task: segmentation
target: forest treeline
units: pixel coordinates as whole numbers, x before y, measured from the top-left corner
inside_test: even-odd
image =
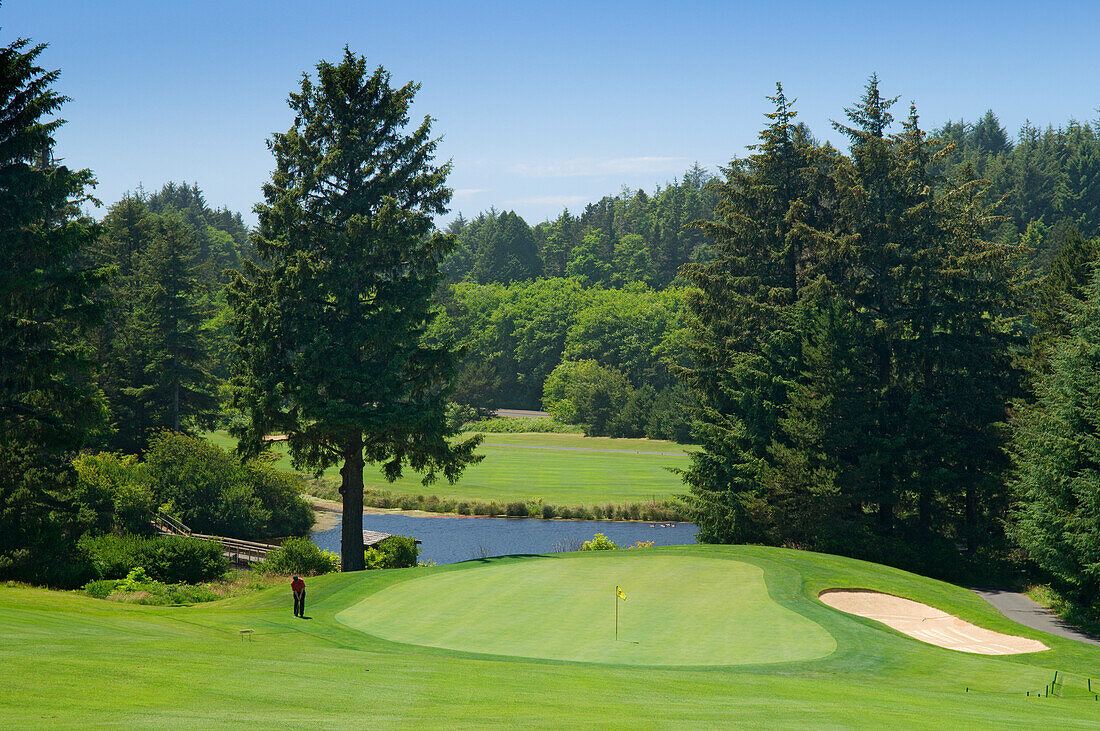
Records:
[[[330,389],[411,388],[393,363],[394,335],[355,315],[365,304],[356,283],[371,279],[395,304],[380,315],[402,320],[401,361],[422,384],[391,405],[394,430],[371,454],[393,476],[414,444],[417,468],[439,468],[455,479],[477,442],[454,443],[436,422],[448,397],[457,409],[541,406],[591,435],[651,436],[699,444],[684,475],[701,541],[779,544],[838,552],[952,577],[999,563],[1020,547],[1065,596],[1089,606],[1100,596],[1100,360],[1096,328],[1100,309],[1100,125],[1094,121],[1009,135],[993,114],[924,131],[914,106],[901,115],[874,78],[834,125],[846,149],[817,140],[779,87],[757,144],[712,175],[697,166],[656,191],[627,190],[533,227],[512,211],[491,210],[434,231],[430,220],[446,210],[448,165],[433,167],[429,119],[414,131],[421,184],[432,191],[397,239],[370,238],[397,269],[342,241],[360,241],[365,213],[395,205],[368,192],[326,188],[338,218],[320,223],[289,178],[310,166],[325,180],[328,145],[352,144],[340,153],[372,161],[381,153],[354,135],[300,149],[278,134],[272,145],[285,159],[264,192],[260,231],[248,231],[240,214],[207,205],[197,184],[175,184],[127,195],[97,221],[82,213],[95,177],[53,158],[54,114],[66,100],[50,89],[58,75],[35,65],[42,48],[20,39],[2,49],[0,144],[0,347],[0,576],[36,579],[100,523],[96,511],[152,510],[152,494],[112,477],[101,484],[78,476],[73,459],[102,450],[143,455],[166,431],[184,435],[231,421],[257,451],[273,428],[299,429],[291,444],[305,464],[331,463],[337,446],[363,471],[362,414],[332,411],[356,438],[291,408],[328,416]],[[250,532],[285,523],[286,488],[237,460],[224,470],[237,475],[219,504],[241,506]],[[389,95],[405,110],[416,85],[392,89],[383,68],[368,75],[363,59],[346,52],[341,65],[319,64],[324,88],[305,85],[293,104],[320,93],[328,104],[342,104],[334,73]],[[330,293],[319,302],[297,278],[307,273]],[[416,420],[401,410],[418,397],[427,404]],[[405,434],[407,424],[431,421],[431,430]],[[287,363],[307,362],[310,380]],[[341,117],[352,128],[370,121]]]
[[[689,316],[685,300],[690,284],[682,268],[714,258],[713,243],[700,223],[711,222],[723,197],[721,177],[694,165],[675,181],[651,191],[629,189],[532,226],[514,212],[491,209],[468,220],[459,214],[446,228],[455,245],[440,265],[447,280],[435,297],[442,313],[428,333],[434,343],[453,338],[465,352],[454,385],[453,400],[473,408],[549,408],[561,420],[580,425],[593,435],[642,436],[691,442],[687,386],[674,374],[688,365]],[[160,428],[209,426],[228,417],[218,389],[229,376],[234,341],[225,291],[229,274],[255,255],[241,214],[209,206],[197,184],[168,183],[153,194],[138,190],[109,207],[91,256],[96,264],[113,266],[116,274],[100,295],[110,314],[92,339],[113,426],[105,446],[138,452],[150,433]],[[1019,244],[1029,277],[1041,276],[1069,236],[1093,237],[1100,232],[1100,196],[1093,193],[1100,176],[1100,132],[1095,125],[1075,122],[1042,131],[1027,123],[1012,138],[990,111],[975,123],[949,122],[928,134],[929,174],[946,180],[961,170],[989,182],[984,199],[997,206],[986,235],[1002,245]],[[791,123],[799,138],[822,148],[805,125]]]
[[[447,228],[457,243],[441,266],[449,281],[438,297],[446,312],[434,334],[454,336],[466,352],[456,384],[455,400],[476,407],[553,408],[557,416],[600,434],[690,439],[685,408],[685,386],[670,374],[686,366],[688,323],[683,300],[689,284],[682,267],[711,261],[715,251],[702,223],[712,222],[723,195],[721,178],[695,165],[679,179],[653,191],[629,190],[602,198],[575,215],[566,210],[554,220],[530,225],[514,212],[490,209],[469,220],[460,215]],[[1069,236],[1095,237],[1100,231],[1100,126],[1075,121],[1041,130],[1028,122],[1012,137],[991,110],[975,122],[951,121],[928,133],[924,143],[929,179],[948,180],[961,174],[984,182],[982,195],[992,210],[982,234],[1000,246],[1019,246],[1020,258],[1013,263],[1029,281],[1042,276]],[[841,154],[829,145],[821,145],[805,125],[792,121],[791,134],[835,158]],[[628,404],[618,419],[608,418],[599,404]],[[549,375],[557,369],[559,376],[552,384],[554,394],[544,393]],[[561,395],[564,382],[573,382],[564,404]],[[581,378],[578,361],[592,361]]]

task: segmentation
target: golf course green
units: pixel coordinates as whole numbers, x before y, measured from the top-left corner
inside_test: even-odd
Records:
[[[292,618],[289,589],[279,588],[192,607],[146,607],[21,586],[0,586],[0,662],[5,670],[0,712],[5,727],[97,727],[428,728],[497,725],[557,727],[775,726],[814,727],[899,725],[908,728],[1085,728],[1100,725],[1100,703],[1088,688],[1100,678],[1100,649],[1016,625],[966,589],[883,566],[829,555],[763,547],[685,546],[481,560],[446,566],[332,575],[307,580],[307,620]],[[999,656],[974,655],[925,644],[876,622],[824,606],[816,597],[827,588],[863,588],[911,598],[987,629],[1044,641],[1049,651]],[[621,584],[628,598],[619,602],[620,640],[614,641],[614,589]]]
[[[649,665],[719,665],[804,660],[828,655],[837,643],[821,626],[770,599],[761,568],[744,562],[644,551],[636,555],[623,551],[612,555],[568,554],[555,558],[480,566],[468,571],[429,575],[389,587],[337,615],[337,621],[389,640],[479,653],[590,662]],[[627,591],[627,601],[617,599],[616,585]],[[613,632],[616,610],[619,618],[617,635]]]

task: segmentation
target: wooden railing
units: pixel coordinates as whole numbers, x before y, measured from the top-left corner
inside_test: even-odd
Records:
[[[188,536],[192,535],[192,531],[180,521],[165,513],[158,513],[154,515],[152,522],[157,531],[163,535],[183,535]]]
[[[220,543],[223,548],[223,553],[233,564],[242,565],[263,562],[271,551],[280,547],[276,545],[254,542],[224,537],[200,534],[190,534],[195,538]]]
[[[157,513],[152,520],[153,525],[158,532],[163,535],[171,535],[188,536],[202,540],[219,543],[223,549],[223,553],[233,564],[242,565],[263,562],[271,551],[280,546],[219,536],[194,533],[182,522],[164,513]]]

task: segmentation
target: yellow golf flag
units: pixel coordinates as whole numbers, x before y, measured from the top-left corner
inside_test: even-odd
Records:
[[[616,589],[617,597],[625,601],[627,598],[621,587],[617,586]]]

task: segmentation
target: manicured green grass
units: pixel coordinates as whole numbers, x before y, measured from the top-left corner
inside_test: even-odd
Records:
[[[373,727],[429,728],[492,725],[562,727],[802,726],[969,728],[1082,728],[1100,725],[1100,704],[1084,693],[1087,677],[1100,678],[1100,649],[1019,627],[964,589],[865,562],[780,549],[693,546],[559,557],[515,557],[448,566],[330,576],[308,580],[308,621],[292,618],[289,591],[283,587],[186,609],[122,605],[72,594],[17,587],[0,588],[0,664],[4,669],[0,711],[5,727],[75,726],[312,728]],[[770,632],[761,622],[785,621],[777,606],[828,633],[836,648],[820,658],[794,659],[777,651],[771,662],[690,667],[638,665],[652,657],[605,658],[592,663],[521,657],[528,641],[509,635],[545,632],[549,642],[580,647],[571,633],[589,633],[592,619],[559,609],[539,616],[529,602],[511,626],[490,625],[477,618],[499,599],[497,572],[514,567],[519,581],[554,580],[551,564],[598,577],[603,563],[626,575],[628,598],[619,611],[640,611],[647,589],[642,578],[665,558],[684,561],[681,566],[728,563],[731,581],[739,586],[759,568],[772,605],[731,598],[736,590],[716,588],[709,568],[679,571],[681,591],[690,592],[698,571],[730,619],[705,619],[651,603],[647,611],[684,616],[679,632],[721,633],[740,617],[751,630]],[[926,645],[874,622],[830,609],[815,599],[820,589],[855,586],[890,592],[928,603],[988,629],[1042,639],[1051,651],[1000,657],[971,655]],[[446,607],[445,588],[466,593],[466,624],[494,654],[426,646],[444,631],[431,626],[433,613]],[[382,619],[387,602],[411,591],[402,601],[426,629],[410,643],[388,640],[344,623],[356,613],[367,628],[374,600]],[[796,647],[800,642],[778,631],[772,640],[742,638],[743,645]],[[1058,669],[1061,697],[1027,697],[1049,684]],[[253,642],[240,640],[239,629],[256,629]],[[554,623],[548,631],[538,627],[540,616]],[[750,579],[751,596],[763,596]],[[609,589],[604,611],[612,611]]]
[[[602,663],[656,665],[720,665],[802,660],[828,655],[837,646],[831,635],[812,621],[775,603],[768,595],[762,569],[749,563],[644,551],[607,554],[578,553],[539,561],[487,565],[469,571],[433,574],[387,588],[339,614],[336,619],[348,625],[394,641],[482,653]],[[620,617],[618,639],[613,631],[616,603]],[[616,599],[616,585],[628,592],[626,601]]]
[[[686,491],[681,479],[667,468],[684,468],[689,465],[684,445],[659,440],[592,438],[569,434],[487,434],[479,452],[486,457],[480,464],[470,466],[454,486],[442,480],[428,486],[422,485],[418,475],[410,472],[394,483],[387,483],[378,471],[368,467],[365,473],[365,486],[390,491],[398,495],[436,495],[442,498],[504,502],[529,500],[541,497],[545,503],[561,506],[638,502],[667,499]],[[227,449],[235,447],[235,441],[223,432],[213,432],[206,437]],[[292,470],[289,458],[284,455],[278,464],[285,469]],[[325,472],[328,478],[338,479],[338,465]],[[277,444],[272,449],[283,455],[286,451]],[[617,450],[642,453],[622,453],[596,450]]]

